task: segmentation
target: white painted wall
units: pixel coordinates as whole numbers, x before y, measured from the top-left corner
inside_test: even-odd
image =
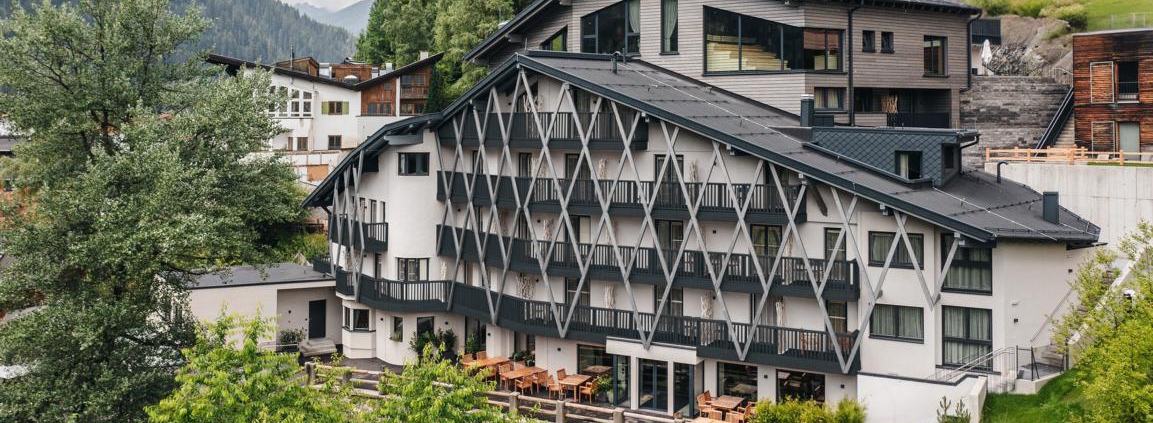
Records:
[[[1133,230],[1142,219],[1149,219],[1153,214],[1153,185],[1147,181],[1153,180],[1153,168],[1131,166],[1097,166],[1038,163],[1010,163],[1001,167],[1003,177],[1026,185],[1038,191],[1059,191],[1061,205],[1101,227],[1100,242],[1116,243]],[[986,172],[996,173],[996,163],[986,163]]]
[[[223,312],[227,314],[235,313],[250,318],[255,317],[276,318],[278,330],[292,329],[302,327],[307,329],[308,301],[323,299],[328,301],[326,320],[328,338],[340,342],[340,302],[335,295],[332,281],[284,284],[246,285],[192,289],[189,294],[189,309],[196,319],[203,322],[215,321]],[[261,340],[267,342],[276,340],[276,333]]]
[[[868,423],[925,423],[937,421],[937,410],[942,397],[948,398],[951,403],[964,401],[966,409],[972,413],[972,422],[979,422],[985,395],[986,378],[976,377],[966,378],[957,385],[939,384],[884,377],[865,375],[857,376],[858,400],[865,406]]]

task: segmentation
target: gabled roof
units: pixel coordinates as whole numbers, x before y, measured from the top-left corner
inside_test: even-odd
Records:
[[[213,64],[224,65],[230,68],[252,67],[270,70],[277,74],[307,80],[313,82],[335,86],[355,91],[361,91],[398,76],[435,64],[443,57],[443,53],[438,53],[422,59],[367,80],[354,84],[348,84],[332,78],[321,76],[317,76],[291,69],[258,63],[216,54],[208,54],[206,61]]]
[[[501,45],[506,36],[523,27],[539,16],[550,10],[550,6],[562,6],[561,0],[536,0],[523,9],[515,16],[501,26],[465,55],[463,59],[469,61],[476,61],[481,55]],[[950,0],[797,0],[818,3],[841,3],[850,6],[856,6],[860,5],[914,9],[947,13],[976,14],[982,9],[966,4]]]
[[[673,124],[734,149],[803,173],[808,178],[866,198],[982,242],[993,242],[1000,238],[1023,239],[1084,245],[1098,240],[1099,228],[1069,211],[1061,208],[1060,224],[1049,223],[1041,217],[1041,194],[1015,182],[996,183],[989,175],[979,171],[968,171],[937,187],[926,184],[911,184],[884,172],[855,164],[807,142],[805,128],[799,128],[797,119],[776,109],[639,61],[614,64],[606,56],[574,53],[533,52],[528,55],[517,54],[493,70],[489,76],[438,115],[423,123],[435,125],[463,110],[473,98],[483,96],[490,87],[504,82],[521,68],[562,81]],[[322,205],[317,190],[305,205]],[[366,144],[379,142],[376,135]],[[332,181],[326,179],[322,184],[331,187]]]

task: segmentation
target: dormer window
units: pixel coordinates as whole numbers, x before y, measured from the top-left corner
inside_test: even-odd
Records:
[[[639,0],[625,0],[602,9],[581,18],[581,52],[590,53],[610,54],[618,51],[624,54],[639,54],[640,18]]]
[[[918,151],[897,151],[895,159],[896,168],[895,171],[897,175],[910,180],[914,180],[922,178],[922,152]]]

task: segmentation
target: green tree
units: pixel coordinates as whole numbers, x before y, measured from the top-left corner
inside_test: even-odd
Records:
[[[517,414],[508,414],[486,402],[485,392],[494,390],[495,384],[486,380],[486,373],[474,373],[441,358],[440,351],[430,344],[425,347],[421,359],[407,364],[400,376],[388,374],[382,377],[378,389],[386,398],[374,406],[367,416],[370,422],[441,423],[446,422],[461,423],[478,423],[487,422],[510,423],[531,421]]]
[[[371,9],[367,27],[361,34],[357,43],[357,59],[377,64],[388,63],[395,63],[398,67],[418,60],[420,51],[432,51],[434,46],[432,37],[433,27],[441,0],[376,0]]]
[[[489,72],[487,67],[474,64],[463,60],[465,54],[480,44],[485,38],[498,29],[500,22],[512,16],[515,11],[512,0],[443,0],[445,5],[441,8],[434,25],[434,44],[437,51],[445,53],[443,59],[438,63],[437,70],[444,84],[438,106],[443,106],[454,100],[471,88]]]
[[[1078,368],[1076,385],[1081,388],[1086,410],[1093,410],[1082,417],[1086,422],[1122,422],[1153,421],[1153,311],[1153,259],[1149,249],[1153,244],[1153,226],[1143,221],[1134,232],[1121,242],[1120,252],[1097,251],[1080,269],[1073,283],[1077,299],[1058,326],[1054,340],[1061,345],[1069,345],[1069,352],[1075,359]],[[1114,290],[1109,283],[1119,274],[1110,266],[1118,256],[1127,258],[1133,265],[1127,279]]]
[[[200,332],[196,345],[183,351],[187,363],[176,377],[179,387],[169,396],[147,410],[152,423],[178,423],[257,422],[261,423],[300,422],[342,422],[355,421],[356,411],[347,385],[339,383],[340,378],[328,378],[319,390],[305,385],[295,354],[281,354],[259,347],[259,341],[274,332],[272,321],[262,319],[244,319],[236,315],[223,316]]]
[[[224,265],[265,262],[274,252],[259,234],[297,220],[302,215],[294,200],[299,196],[291,169],[272,158],[249,157],[281,130],[265,111],[278,100],[267,92],[268,75],[222,79],[219,72],[206,68],[200,58],[173,59],[180,47],[194,40],[207,24],[195,11],[173,15],[168,0],[81,0],[76,6],[40,6],[1,22],[0,67],[0,107],[11,127],[25,138],[16,155],[17,186],[28,195],[6,206],[0,229],[0,243],[13,262],[0,276],[0,307],[40,306],[36,311],[0,327],[0,363],[25,365],[31,373],[0,388],[0,422],[132,422],[145,420],[144,406],[156,403],[174,387],[174,373],[184,361],[179,349],[193,344],[194,330],[184,305],[187,285],[201,270]]]

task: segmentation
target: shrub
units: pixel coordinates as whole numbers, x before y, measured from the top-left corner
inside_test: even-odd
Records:
[[[838,402],[832,412],[831,423],[864,423],[866,418],[866,414],[863,406],[855,400],[843,399]]]
[[[938,417],[938,423],[971,423],[971,413],[965,407],[964,401],[959,400],[954,408],[946,397],[942,397],[939,406],[937,413]]]
[[[865,423],[865,410],[858,402],[848,399],[843,399],[831,410],[816,401],[801,401],[791,398],[779,403],[761,402],[756,406],[755,413],[750,423]]]
[[[1087,28],[1089,18],[1087,10],[1083,4],[1076,3],[1057,8],[1047,16],[1067,22],[1070,27],[1077,30],[1083,30]]]
[[[1012,2],[1011,11],[1012,13],[1018,15],[1036,18],[1041,17],[1041,12],[1050,4],[1051,0],[1016,0]]]
[[[1010,0],[975,0],[970,3],[976,6],[984,9],[989,16],[996,16],[1006,14],[1011,12],[1011,5]]]
[[[280,345],[293,345],[298,344],[306,338],[306,330],[303,328],[298,328],[294,329],[288,329],[280,332],[279,341]]]

